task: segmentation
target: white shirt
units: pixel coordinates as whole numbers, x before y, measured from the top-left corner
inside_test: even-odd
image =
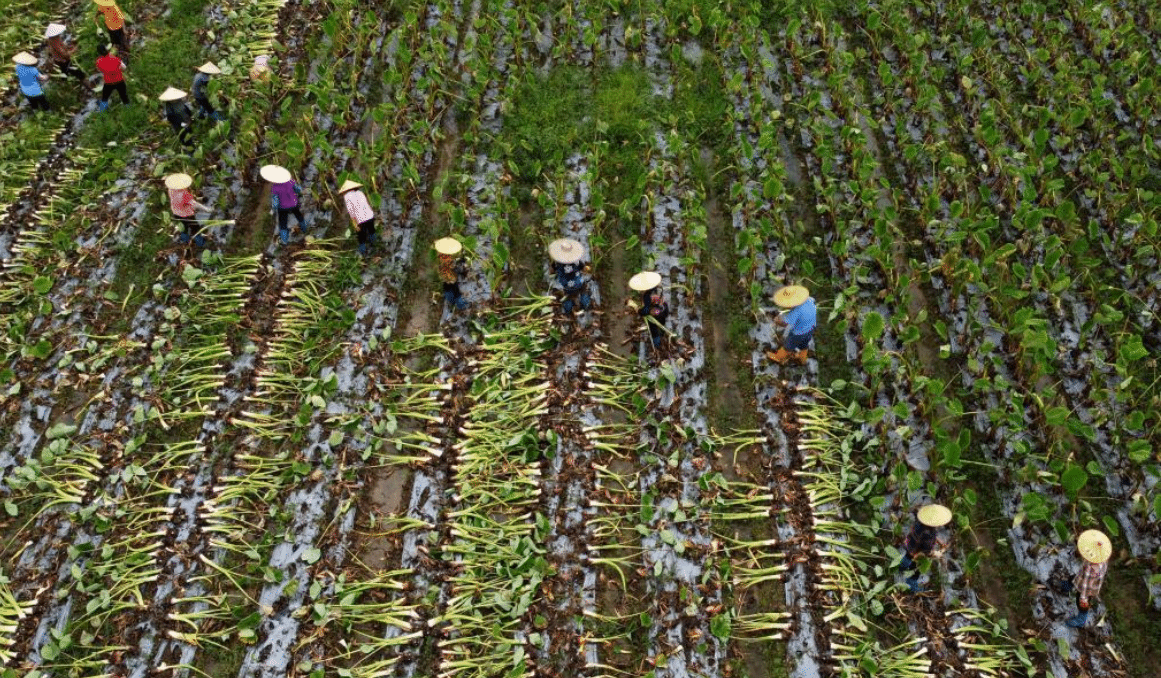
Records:
[[[362,223],[370,219],[374,218],[375,215],[365,195],[362,191],[355,189],[344,194],[344,198],[347,210],[349,214],[356,223]]]

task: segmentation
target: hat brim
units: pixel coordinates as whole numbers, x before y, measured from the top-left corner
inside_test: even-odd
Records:
[[[1111,540],[1103,533],[1098,530],[1087,530],[1081,534],[1077,541],[1078,552],[1086,561],[1096,564],[1107,562],[1112,554]]]
[[[351,190],[363,187],[363,184],[347,179],[338,190],[338,194],[343,194]]]
[[[66,30],[66,26],[61,24],[51,23],[46,29],[44,36],[47,39],[63,34]]]
[[[276,165],[265,165],[260,170],[260,176],[265,180],[274,184],[281,184],[292,180],[292,175],[286,168]]]
[[[561,238],[551,242],[548,247],[548,253],[550,258],[558,263],[567,264],[575,263],[583,259],[586,253],[585,246],[580,242],[570,238]]]
[[[454,255],[459,253],[463,248],[462,243],[455,239],[450,237],[445,237],[435,241],[434,247],[438,253],[446,255]]]
[[[793,308],[798,306],[805,302],[809,297],[809,290],[802,286],[792,285],[780,288],[774,295],[774,301],[777,306],[784,308]]]
[[[184,98],[189,95],[184,91],[169,86],[158,98],[161,102],[166,102],[178,100]]]
[[[951,521],[952,515],[951,511],[947,507],[937,504],[931,504],[921,508],[917,513],[917,517],[921,523],[930,527],[941,527],[947,524]]]
[[[216,75],[221,73],[221,71],[216,65],[211,62],[206,62],[206,63],[196,68],[199,72],[212,75]]]
[[[36,57],[27,52],[21,52],[12,57],[12,61],[17,64],[29,66],[35,66],[38,62]]]
[[[168,189],[175,190],[179,190],[187,188],[192,185],[192,178],[190,175],[183,173],[170,174],[165,179],[165,184]]]
[[[631,290],[642,292],[654,289],[660,285],[661,277],[659,273],[651,271],[644,271],[636,274],[631,277],[628,283]]]
[[[95,4],[106,7],[115,6],[115,0],[94,0]]]

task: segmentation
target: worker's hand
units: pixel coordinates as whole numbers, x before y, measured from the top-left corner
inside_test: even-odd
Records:
[[[931,557],[935,559],[942,558],[944,552],[944,548],[936,548],[931,553]]]
[[[626,305],[635,311],[639,309],[639,304],[631,299],[626,299]]]
[[[1088,610],[1090,606],[1087,600],[1081,598],[1078,602],[1078,606],[1080,610],[1084,611]]]

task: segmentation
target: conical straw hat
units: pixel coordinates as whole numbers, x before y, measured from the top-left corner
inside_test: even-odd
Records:
[[[548,251],[550,258],[559,263],[566,264],[574,263],[579,261],[585,256],[585,247],[579,242],[570,238],[563,238],[552,241],[548,247]]]
[[[1106,535],[1098,530],[1090,529],[1080,535],[1077,542],[1078,551],[1085,560],[1092,563],[1104,563],[1110,559],[1112,552],[1111,541]]]
[[[192,183],[192,178],[190,175],[183,173],[177,173],[166,176],[165,180],[165,184],[168,189],[177,190],[188,188]]]
[[[784,286],[775,293],[774,300],[777,305],[784,308],[793,308],[798,306],[805,302],[809,296],[809,290],[802,286],[793,285],[789,286]]]
[[[25,51],[23,51],[16,54],[12,59],[15,63],[28,66],[36,66],[38,62],[37,58],[31,54]]]
[[[920,522],[925,525],[932,527],[941,527],[947,524],[951,521],[952,515],[951,511],[945,506],[937,504],[930,504],[919,509],[917,516]]]
[[[221,73],[221,71],[212,61],[208,61],[205,63],[198,67],[197,66],[197,70],[203,73],[212,75],[216,75]]]
[[[63,34],[66,30],[66,26],[58,23],[50,23],[47,27],[44,36],[47,39]]]
[[[362,184],[349,179],[343,183],[338,192],[338,194],[342,194],[346,192],[363,186]]]
[[[450,237],[445,237],[435,241],[434,246],[437,252],[446,255],[454,255],[458,253],[462,250],[462,244],[454,238]]]
[[[173,87],[169,87],[158,97],[160,101],[167,102],[177,100],[187,96],[186,92]]]
[[[292,175],[287,169],[277,165],[265,165],[260,170],[260,176],[267,181],[274,184],[280,184],[288,182],[292,180]]]
[[[651,271],[644,271],[636,274],[631,277],[628,283],[629,287],[633,290],[641,292],[651,290],[657,287],[661,281],[661,277],[659,273]]]
[[[100,6],[110,7],[115,5],[115,0],[95,0],[95,3]]]

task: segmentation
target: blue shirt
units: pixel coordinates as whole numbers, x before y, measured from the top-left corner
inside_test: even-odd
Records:
[[[192,90],[192,94],[195,99],[208,99],[207,87],[210,80],[210,74],[199,72],[193,77]]]
[[[804,335],[814,330],[816,323],[817,313],[815,301],[812,297],[808,297],[808,299],[798,306],[791,309],[782,316],[788,327],[791,334],[798,335]]]
[[[43,93],[39,79],[40,74],[37,67],[20,64],[16,64],[16,72],[20,83],[21,91],[29,97],[38,96]]]

